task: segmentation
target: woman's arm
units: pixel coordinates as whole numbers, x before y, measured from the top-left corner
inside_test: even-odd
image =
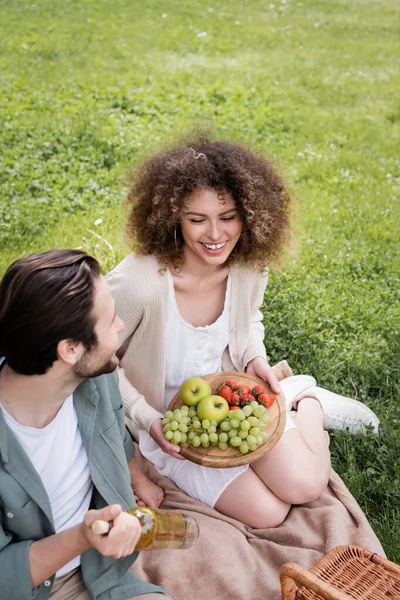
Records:
[[[264,341],[265,332],[263,322],[263,316],[260,308],[263,303],[265,291],[268,280],[268,273],[261,275],[260,276],[256,287],[251,297],[251,313],[249,342],[244,354],[244,363],[246,366],[246,372],[256,376],[268,382],[273,392],[277,394],[280,393],[280,387],[275,372],[268,362]]]

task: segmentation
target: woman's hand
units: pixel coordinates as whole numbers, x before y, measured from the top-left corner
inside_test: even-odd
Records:
[[[270,386],[273,393],[277,394],[281,393],[281,389],[279,385],[277,377],[274,370],[264,358],[260,357],[256,357],[248,363],[246,370],[247,374],[254,375],[266,381]]]
[[[148,479],[142,481],[137,485],[134,488],[135,497],[136,501],[139,506],[145,506],[151,508],[158,508],[162,502],[164,497],[164,490],[156,484]]]
[[[165,453],[169,454],[174,457],[181,460],[186,460],[179,454],[180,450],[179,446],[173,444],[165,439],[163,432],[163,427],[161,419],[156,419],[152,424],[149,432],[152,437],[159,446]]]

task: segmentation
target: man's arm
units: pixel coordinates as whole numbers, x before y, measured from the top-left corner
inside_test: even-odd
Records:
[[[137,518],[123,511],[119,505],[111,505],[99,510],[91,510],[86,513],[84,522],[69,529],[38,541],[29,540],[13,543],[10,535],[0,527],[0,600],[27,600],[33,597],[32,590],[48,579],[72,559],[91,547],[96,549],[100,554],[118,559],[129,555],[134,551],[141,534],[141,527]],[[113,521],[113,527],[107,536],[96,535],[92,532],[91,527],[94,521],[98,520]]]

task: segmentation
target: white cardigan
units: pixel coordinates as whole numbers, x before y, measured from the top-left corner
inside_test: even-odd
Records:
[[[120,359],[119,375],[121,392],[124,403],[128,426],[133,424],[148,431],[156,418],[163,417],[163,403],[165,387],[165,319],[168,296],[168,279],[166,273],[160,273],[161,267],[155,258],[150,256],[137,256],[133,253],[129,255],[106,276],[116,305],[116,312],[125,324],[125,328],[119,335],[120,348],[118,352]],[[232,266],[230,270],[232,286],[229,344],[223,355],[222,366],[225,371],[244,371],[248,363],[257,356],[266,357],[266,351],[263,343],[264,329],[259,308],[262,304],[268,276],[247,268]]]

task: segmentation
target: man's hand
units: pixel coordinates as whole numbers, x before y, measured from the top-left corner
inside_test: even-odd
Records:
[[[142,531],[139,521],[136,517],[126,512],[123,512],[121,506],[117,505],[110,505],[100,510],[89,510],[86,514],[82,526],[82,534],[89,545],[94,548],[101,554],[105,556],[111,556],[116,559],[132,554],[141,535]],[[97,520],[112,521],[113,525],[110,531],[107,535],[101,535],[93,533],[91,526]]]
[[[246,370],[248,374],[256,376],[266,381],[270,386],[273,393],[277,394],[281,393],[281,389],[279,385],[277,377],[274,370],[264,358],[260,357],[257,357],[248,363]]]
[[[156,419],[152,424],[150,428],[150,434],[159,446],[165,453],[169,454],[174,457],[181,460],[186,460],[179,454],[180,450],[179,446],[173,444],[165,439],[163,432],[162,419]]]

